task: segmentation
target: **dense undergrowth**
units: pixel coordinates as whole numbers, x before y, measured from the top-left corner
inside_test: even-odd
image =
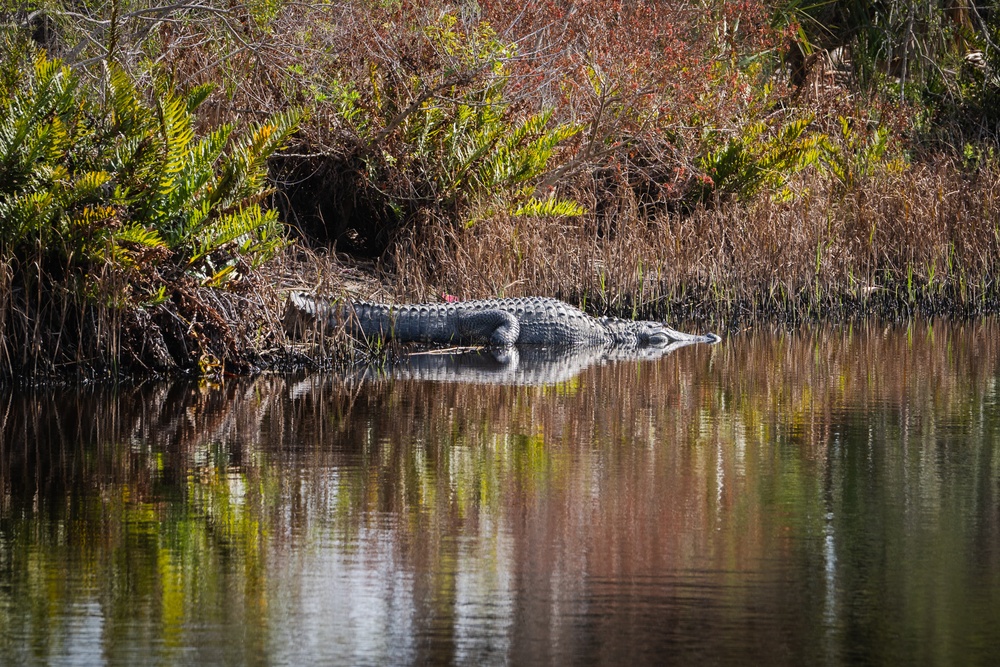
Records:
[[[248,327],[243,313],[257,311],[248,321],[260,323],[262,309],[245,277],[276,255],[286,243],[277,212],[260,206],[267,159],[296,127],[296,114],[284,113],[235,135],[233,125],[222,124],[197,139],[194,130],[196,109],[211,90],[201,85],[181,95],[164,85],[152,84],[146,101],[121,68],[109,62],[96,94],[72,69],[23,43],[5,41],[0,84],[0,317],[4,344],[0,351],[0,365],[6,375],[58,376],[61,366],[85,366],[88,373],[111,374],[125,367],[156,372],[188,367],[209,373],[223,368],[250,370],[260,357],[254,329]]]
[[[4,3],[0,127],[0,374],[6,377],[185,370],[203,373],[244,372],[299,357],[279,326],[283,290],[293,287],[340,293],[354,291],[335,262],[312,253],[322,247],[371,261],[382,290],[398,299],[536,294],[558,295],[596,312],[712,321],[723,330],[763,321],[933,312],[972,315],[999,311],[1000,6],[952,0],[933,3],[786,0],[453,2],[287,1],[159,4],[150,0],[41,0]]]

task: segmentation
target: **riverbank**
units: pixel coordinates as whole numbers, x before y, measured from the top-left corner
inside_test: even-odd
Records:
[[[442,223],[422,229],[418,239],[407,239],[395,249],[398,269],[394,290],[407,300],[444,292],[463,298],[547,294],[585,305],[594,313],[707,323],[726,331],[765,322],[793,323],[815,319],[902,318],[915,314],[969,317],[998,312],[1000,305],[1000,234],[1000,174],[986,170],[970,176],[944,160],[937,164],[865,177],[849,188],[820,174],[803,175],[794,182],[795,198],[783,202],[764,195],[749,201],[721,201],[683,213],[664,212],[650,216],[637,215],[635,201],[622,201],[618,212],[604,220],[588,217],[554,225],[549,221],[499,216],[459,230]]]
[[[3,381],[185,373],[213,377],[292,367],[346,364],[369,353],[341,335],[289,339],[282,325],[285,295],[291,290],[395,302],[533,295],[557,296],[592,313],[665,320],[674,326],[736,331],[765,322],[902,318],[921,313],[971,317],[1000,312],[1000,57],[990,37],[1000,26],[1000,14],[992,9],[913,7],[906,3],[837,3],[804,10],[795,2],[620,3],[533,3],[519,10],[485,0],[473,6],[444,3],[231,3],[226,10],[184,5],[153,9],[136,0],[115,0],[99,9],[63,8],[0,14],[0,371]]]

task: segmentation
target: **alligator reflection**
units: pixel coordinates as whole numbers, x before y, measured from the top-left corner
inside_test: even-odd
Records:
[[[747,335],[715,347],[699,346],[655,360],[595,362],[561,381],[536,383],[513,376],[508,385],[426,381],[411,370],[366,377],[265,378],[220,386],[148,385],[128,390],[8,392],[0,405],[0,655],[12,664],[66,662],[194,662],[370,664],[515,662],[907,663],[986,664],[996,655],[1000,581],[1000,331],[990,324]]]
[[[451,350],[437,350],[407,354],[397,362],[385,367],[369,367],[358,373],[357,377],[369,379],[384,379],[390,377],[399,379],[478,384],[517,385],[549,385],[568,382],[590,367],[620,361],[652,361],[664,357],[681,348],[705,343],[678,341],[665,346],[634,348],[607,348],[592,346],[574,348],[558,347],[526,346],[497,349],[490,348]]]

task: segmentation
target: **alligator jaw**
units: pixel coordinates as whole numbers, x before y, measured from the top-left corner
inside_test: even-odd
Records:
[[[721,337],[713,333],[708,333],[700,335],[696,334],[689,334],[672,329],[664,325],[663,328],[668,338],[670,339],[669,344],[680,343],[685,343],[690,344],[701,343],[713,345],[721,342]]]

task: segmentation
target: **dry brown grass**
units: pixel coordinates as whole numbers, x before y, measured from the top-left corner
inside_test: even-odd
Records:
[[[592,311],[716,320],[732,325],[772,319],[878,314],[898,315],[916,311],[970,313],[997,309],[996,277],[1000,255],[1000,174],[986,171],[970,177],[943,161],[934,167],[917,165],[902,172],[882,172],[847,190],[817,172],[799,178],[795,200],[781,204],[764,196],[749,204],[722,202],[684,214],[666,213],[644,218],[630,199],[621,199],[612,214],[569,220],[494,217],[460,230],[442,221],[431,221],[396,244],[394,291],[400,299],[417,299],[446,292],[464,298],[545,294],[585,303]]]
[[[195,280],[174,283],[168,298],[161,303],[132,305],[108,302],[101,296],[114,293],[97,279],[95,290],[99,296],[87,295],[77,279],[59,280],[44,275],[31,290],[18,281],[4,287],[0,304],[0,383],[118,379],[124,376],[193,373],[208,376],[254,372],[280,363],[289,354],[279,322],[281,295],[261,280],[242,280],[224,290],[199,286]],[[114,281],[115,271],[106,272]]]
[[[294,340],[285,333],[283,318],[287,293],[292,290],[317,291],[346,298],[385,299],[385,295],[370,266],[347,266],[330,256],[293,245],[261,269],[247,271],[221,288],[204,286],[191,276],[173,276],[164,301],[148,304],[135,300],[135,290],[111,264],[91,271],[86,283],[80,276],[56,272],[39,260],[31,264],[31,287],[25,287],[24,270],[11,259],[0,262],[0,385],[111,380],[142,376],[193,375],[211,378],[306,366],[325,367],[350,362],[355,353],[345,335]]]

